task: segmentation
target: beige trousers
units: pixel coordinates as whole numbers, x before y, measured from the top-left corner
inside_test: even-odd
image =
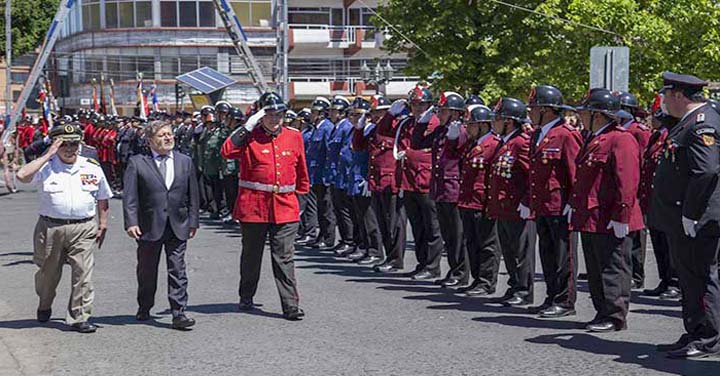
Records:
[[[60,224],[49,221],[40,217],[36,225],[34,235],[34,254],[33,261],[39,268],[35,275],[35,286],[36,292],[39,297],[39,310],[50,310],[56,294],[56,288],[61,278],[63,265],[67,263],[71,268],[71,291],[66,318],[66,323],[71,324],[87,321],[91,314],[94,292],[91,280],[94,263],[94,252],[97,246],[95,240],[97,229],[96,220],[75,224]]]

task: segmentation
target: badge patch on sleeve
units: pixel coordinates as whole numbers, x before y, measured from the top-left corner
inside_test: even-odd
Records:
[[[707,146],[711,146],[715,145],[715,138],[713,134],[703,134],[702,136],[703,144]]]

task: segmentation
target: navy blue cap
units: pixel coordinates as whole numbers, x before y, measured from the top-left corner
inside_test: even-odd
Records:
[[[662,74],[663,80],[663,90],[673,89],[678,90],[682,90],[688,94],[692,94],[701,91],[704,87],[708,85],[708,82],[692,75],[683,75],[667,71]]]

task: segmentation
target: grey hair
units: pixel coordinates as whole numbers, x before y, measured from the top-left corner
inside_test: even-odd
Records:
[[[172,130],[172,128],[171,124],[167,121],[156,120],[149,123],[145,128],[145,133],[146,137],[151,138],[152,138],[162,129],[166,127],[170,127]]]

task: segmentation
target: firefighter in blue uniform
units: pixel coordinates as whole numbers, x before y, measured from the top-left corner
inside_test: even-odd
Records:
[[[303,246],[316,240],[318,233],[317,199],[314,193],[311,189],[307,194],[298,195],[301,219],[298,234],[295,243],[297,245]],[[306,155],[310,155],[308,152],[314,130],[314,125],[311,121],[311,110],[308,108],[304,108],[297,112],[296,122],[300,122],[300,130],[303,138]]]
[[[329,113],[330,120],[335,126],[328,141],[327,148],[328,152],[326,160],[325,179],[330,182],[331,197],[341,241],[333,248],[336,256],[343,257],[355,251],[355,237],[353,219],[353,210],[352,202],[347,193],[347,176],[349,175],[352,156],[350,149],[353,127],[345,116],[351,104],[348,99],[342,96],[334,96]]]

